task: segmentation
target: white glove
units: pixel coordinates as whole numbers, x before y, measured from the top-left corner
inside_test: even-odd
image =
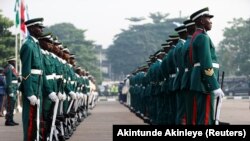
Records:
[[[63,96],[64,97],[62,93],[60,92],[59,91],[58,96],[59,100],[63,100]]]
[[[12,93],[8,95],[11,97],[14,97],[14,94]]]
[[[78,93],[80,94],[80,99],[84,99],[84,97],[82,93]]]
[[[30,104],[34,106],[35,105],[37,104],[38,100],[36,96],[34,95],[27,97],[30,101]]]
[[[58,98],[55,92],[52,92],[49,94],[49,98],[54,102],[56,102],[56,101]]]
[[[77,93],[77,99],[80,99],[81,98],[80,93],[77,92],[76,95]]]
[[[219,97],[223,98],[224,97],[224,93],[221,88],[219,88],[213,91],[213,93],[214,93],[216,98]]]
[[[67,97],[65,93],[63,95],[63,101],[66,100]]]
[[[75,100],[76,98],[76,93],[75,93],[72,91],[69,93],[72,99]]]

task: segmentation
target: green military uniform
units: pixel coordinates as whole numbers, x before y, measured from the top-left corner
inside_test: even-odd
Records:
[[[164,111],[166,110],[164,106],[164,94],[162,90],[162,86],[164,78],[162,74],[161,70],[160,66],[161,67],[162,60],[158,58],[155,64],[155,68],[154,72],[156,77],[156,85],[157,83],[156,91],[157,103],[156,101],[157,106],[156,104],[157,109],[156,124],[165,124],[164,122],[166,117],[165,116],[164,117],[165,113]]]
[[[40,105],[42,105],[42,93],[41,89],[43,85],[43,80],[41,77],[43,68],[43,60],[38,41],[33,37],[29,35],[23,44],[22,47],[20,51],[20,56],[22,64],[22,75],[23,79],[20,86],[20,89],[23,95],[22,97],[23,109],[22,115],[23,127],[24,141],[29,141],[33,140],[36,135],[35,123],[36,115],[36,106],[32,106],[27,98],[33,95],[40,99]],[[40,113],[42,110],[41,106],[40,106]]]
[[[17,74],[15,69],[13,65],[9,64],[8,64],[5,69],[4,72],[6,79],[6,91],[7,97],[6,110],[7,112],[5,116],[6,120],[5,125],[7,125],[12,126],[16,124],[14,124],[13,115],[14,109],[17,97],[17,89],[18,85]]]
[[[176,124],[186,124],[186,120],[185,113],[186,115],[185,104],[185,94],[181,89],[181,82],[183,74],[185,70],[184,66],[183,65],[183,56],[182,51],[185,41],[186,40],[180,39],[179,39],[178,43],[177,43],[174,55],[176,68],[177,69],[176,76],[174,80],[173,86],[175,91],[176,91],[176,95],[177,101],[176,100],[177,107]]]
[[[44,75],[46,75],[44,82],[43,89],[42,88],[43,94],[43,118],[45,122],[46,120],[45,129],[45,134],[43,134],[44,138],[48,136],[49,135],[52,122],[51,116],[52,118],[53,116],[53,102],[49,97],[50,94],[57,91],[55,78],[55,67],[54,63],[52,59],[52,57],[48,51],[41,49],[43,55],[44,69]]]
[[[217,57],[215,53],[215,49],[213,44],[211,40],[207,34],[203,29],[197,29],[193,36],[193,42],[191,42],[192,46],[192,61],[194,65],[191,76],[191,83],[190,90],[192,90],[196,92],[197,107],[197,124],[213,124],[214,120],[214,94],[211,92],[219,88],[219,83],[217,82],[218,70],[219,65],[218,65],[217,61]]]
[[[170,113],[170,124],[175,124],[176,118],[176,95],[175,90],[173,86],[173,83],[176,76],[176,67],[174,63],[174,58],[173,54],[174,56],[175,47],[173,44],[167,56],[167,71],[169,75],[169,79],[168,82],[169,80],[168,87],[169,94],[170,110],[171,110]]]
[[[188,36],[186,41],[182,50],[184,59],[183,61],[183,65],[185,69],[184,72],[182,79],[181,85],[181,89],[186,95],[186,111],[187,123],[188,125],[192,124],[193,106],[193,101],[194,95],[190,90],[190,79],[191,75],[192,67],[189,61],[189,50],[191,38],[191,36]]]
[[[171,112],[170,98],[169,87],[169,76],[167,66],[168,66],[167,62],[168,63],[167,57],[168,59],[168,54],[166,54],[162,60],[161,66],[160,66],[162,74],[164,80],[162,86],[162,88],[161,88],[164,95],[164,99],[163,97],[164,103],[162,108],[165,109],[163,114],[165,118],[161,121],[161,124],[169,124],[171,123],[170,119],[171,115],[170,111]]]
[[[185,26],[184,25],[176,28],[175,27],[175,31],[179,33],[180,38],[177,43],[176,46],[174,54],[174,61],[176,68],[176,76],[173,83],[174,90],[176,93],[176,105],[177,107],[176,124],[181,125],[179,124],[184,125],[186,124],[186,120],[185,97],[186,94],[181,90],[181,83],[183,74],[185,70],[183,63],[184,57],[182,50],[183,50],[186,37],[186,32],[187,30]]]

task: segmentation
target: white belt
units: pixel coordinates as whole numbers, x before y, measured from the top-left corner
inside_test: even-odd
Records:
[[[189,71],[188,68],[185,68],[185,72],[188,72]]]
[[[56,73],[52,73],[53,77],[56,78]]]
[[[219,68],[219,64],[217,63],[212,63],[212,66],[215,68]],[[200,63],[196,63],[195,62],[194,67],[196,67],[200,66]]]
[[[46,79],[49,80],[54,79],[54,75],[53,74],[51,75],[46,75]]]
[[[176,74],[172,74],[171,73],[170,78],[172,78],[176,77]]]
[[[31,74],[42,75],[43,73],[43,71],[41,70],[35,69],[31,69]]]
[[[62,75],[56,75],[55,78],[57,79],[62,78]]]
[[[16,80],[12,80],[11,83],[16,84],[19,82]]]

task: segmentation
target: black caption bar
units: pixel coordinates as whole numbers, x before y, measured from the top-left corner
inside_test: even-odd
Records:
[[[227,139],[231,139],[239,141],[249,141],[250,139],[250,125],[228,125],[200,126],[202,125],[196,126],[178,126],[156,125],[152,126],[148,125],[113,125],[113,141],[118,141],[130,139],[136,140],[145,139],[155,139],[155,141],[170,139],[178,139],[180,138],[194,140],[204,140],[208,141],[213,140],[216,138]]]

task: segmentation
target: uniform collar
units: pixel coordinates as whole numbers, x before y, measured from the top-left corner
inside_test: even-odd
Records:
[[[157,61],[162,62],[162,59],[159,59],[158,57]]]
[[[204,32],[205,34],[206,32],[207,31],[203,28],[196,28],[196,30],[200,30]]]
[[[184,43],[186,40],[180,38],[179,41],[180,41]]]
[[[44,54],[45,56],[46,52],[46,51],[41,48],[40,51],[41,49],[42,54]]]
[[[30,36],[33,40],[34,41],[36,42],[34,43],[39,43],[37,39],[34,37],[30,35]]]

